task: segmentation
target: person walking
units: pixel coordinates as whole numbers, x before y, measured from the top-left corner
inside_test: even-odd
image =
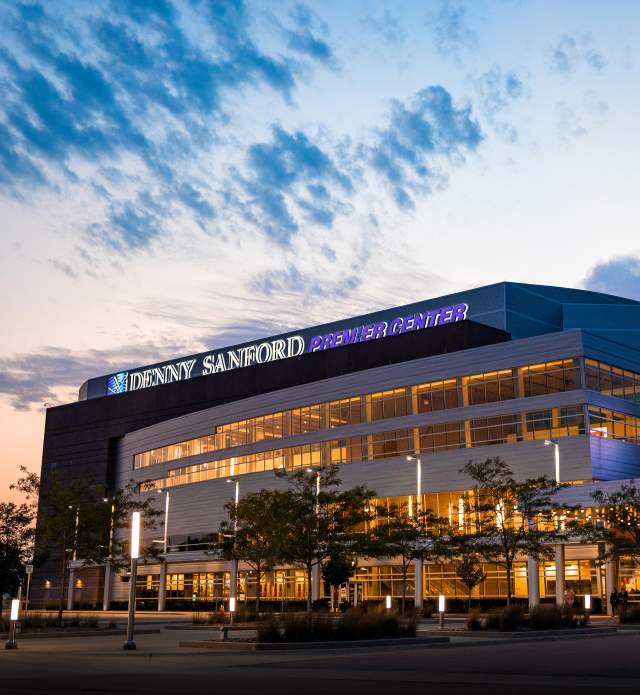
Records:
[[[613,617],[616,617],[617,613],[618,606],[619,600],[619,595],[615,587],[614,588],[610,595],[610,603]]]
[[[626,616],[629,597],[628,593],[625,586],[623,586],[619,594],[619,600],[621,608],[621,621],[625,621],[624,620]]]

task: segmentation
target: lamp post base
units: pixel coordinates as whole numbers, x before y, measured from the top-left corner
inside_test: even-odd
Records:
[[[12,641],[10,640],[5,643],[5,649],[17,649],[18,647],[18,645],[16,641]]]
[[[136,650],[136,645],[135,641],[128,641],[123,644],[123,650],[129,651],[130,650]]]

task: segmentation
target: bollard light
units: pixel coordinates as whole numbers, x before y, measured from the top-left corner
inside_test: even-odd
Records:
[[[387,610],[390,610],[392,606],[392,597],[389,595],[387,595],[385,599],[385,606]]]
[[[20,599],[13,599],[11,603],[10,613],[10,617],[9,638],[5,644],[5,649],[17,649],[16,632],[16,625],[19,615],[20,603]]]
[[[439,595],[438,604],[438,610],[441,614],[445,612],[445,596],[443,595]]]
[[[233,595],[229,599],[229,612],[231,613],[235,612],[236,608],[236,599]]]
[[[589,594],[585,594],[584,597],[584,607],[586,611],[591,610],[591,595]]]

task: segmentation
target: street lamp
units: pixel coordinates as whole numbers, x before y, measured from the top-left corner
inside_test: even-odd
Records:
[[[234,538],[234,551],[231,566],[230,588],[229,609],[229,623],[233,625],[233,620],[236,607],[237,578],[238,568],[238,561],[236,556],[235,558],[235,540],[237,532],[237,509],[239,501],[239,480],[235,478],[229,478],[225,481],[228,483],[235,483],[234,508],[234,522],[233,526]]]
[[[130,549],[131,561],[131,573],[129,593],[128,619],[127,626],[127,639],[123,646],[123,650],[136,650],[136,644],[134,638],[135,605],[137,574],[137,564],[139,555],[140,539],[140,529],[141,515],[139,511],[132,512],[131,531],[131,545]]]
[[[110,607],[110,590],[112,570],[111,571],[113,546],[114,525],[115,513],[115,498],[110,498],[106,497],[102,499],[105,504],[111,501],[110,518],[108,549],[108,556],[105,565],[105,572],[103,594],[103,611],[108,611]]]
[[[320,562],[316,560],[312,567],[312,601],[319,600],[320,596]],[[307,472],[315,475],[315,514],[319,524],[320,510],[320,505],[319,498],[321,487],[321,482],[320,471],[309,467],[306,470]]]
[[[421,461],[420,457],[406,456],[407,461],[416,461],[416,493],[417,497],[416,502],[416,516],[418,516],[420,512],[421,488]]]
[[[165,512],[164,516],[163,545],[163,557],[160,566],[159,584],[158,593],[158,602],[157,611],[164,611],[166,603],[166,589],[167,561],[166,557],[168,550],[168,530],[170,499],[170,493],[168,489],[157,489],[157,494],[165,493]]]
[[[544,441],[544,445],[547,446],[553,445],[555,450],[554,452],[555,456],[555,475],[556,483],[560,484],[560,455],[559,444],[557,440],[553,439],[547,439]]]

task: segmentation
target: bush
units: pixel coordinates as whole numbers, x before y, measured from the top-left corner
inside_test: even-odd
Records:
[[[513,631],[520,629],[524,623],[524,613],[522,607],[518,605],[511,605],[501,608],[495,608],[490,610],[487,615],[486,624],[486,628],[490,630]]]
[[[620,623],[640,623],[640,605],[634,605],[627,609],[624,615],[620,615]]]
[[[370,639],[388,637],[411,637],[416,635],[417,618],[400,619],[397,615],[372,611],[368,612],[358,609],[351,609],[342,615],[334,616],[325,613],[311,614],[292,614],[283,617],[278,621],[273,618],[260,623],[258,630],[258,640],[262,642],[279,641],[320,641]]]
[[[428,601],[423,603],[422,610],[422,617],[427,619],[432,618],[434,613],[435,609],[434,603],[432,601]]]
[[[479,609],[474,609],[469,612],[467,619],[467,629],[473,631],[481,630],[482,628],[481,613]]]

